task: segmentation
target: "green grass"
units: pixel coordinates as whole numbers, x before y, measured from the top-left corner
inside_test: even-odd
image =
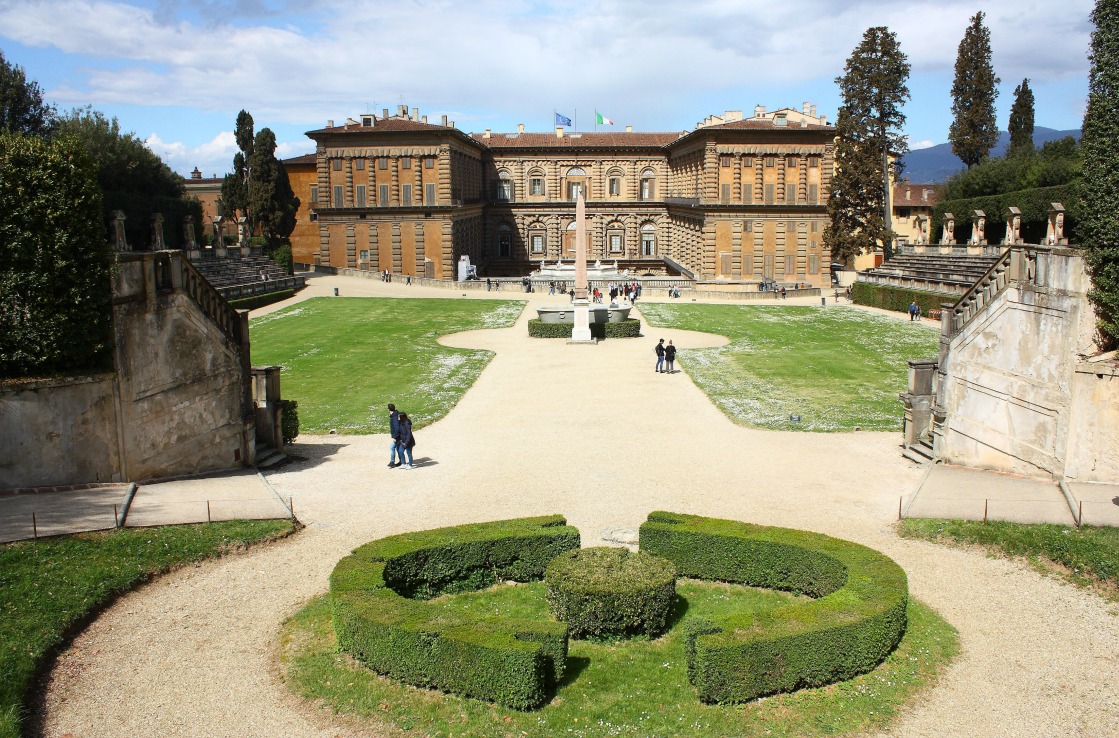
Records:
[[[17,542],[0,546],[0,738],[18,738],[28,707],[28,693],[40,669],[47,665],[54,654],[92,615],[118,595],[170,568],[221,554],[235,548],[290,533],[293,525],[288,521],[235,521],[205,525],[119,530],[108,533],[93,533],[46,540]]]
[[[738,305],[683,305],[644,303],[639,308],[653,330],[648,331],[651,338],[671,338],[672,328],[726,335],[731,343],[723,347],[681,351],[676,361],[733,421],[747,426],[770,429],[819,431],[872,430],[900,430],[904,413],[897,395],[907,389],[907,360],[936,358],[940,334],[932,324],[915,323],[844,306],[826,307]],[[800,415],[801,423],[790,422],[790,415]]]
[[[973,521],[933,519],[906,519],[899,524],[899,534],[903,537],[982,546],[1005,555],[1025,558],[1044,569],[1051,569],[1054,563],[1068,579],[1079,585],[1091,588],[1112,599],[1119,599],[1119,528],[1085,526],[1079,530],[1067,526],[1048,524],[1024,524],[994,521],[985,523]]]
[[[713,706],[700,703],[687,677],[681,630],[685,618],[717,617],[747,609],[771,608],[790,601],[792,595],[728,584],[680,580],[672,628],[663,638],[620,641],[571,641],[568,674],[550,703],[535,712],[519,712],[482,702],[403,685],[374,674],[337,650],[327,597],[316,599],[285,624],[282,655],[291,687],[307,699],[378,726],[391,725],[417,735],[436,737],[529,736],[544,738],[566,736],[716,736],[763,735],[781,736],[830,735],[883,729],[911,697],[934,681],[939,669],[959,651],[956,631],[929,608],[910,600],[910,628],[900,647],[876,671],[842,683],[734,706]],[[430,602],[456,613],[539,619],[549,617],[542,582],[518,585],[500,585],[482,592],[447,596]]]
[[[387,404],[391,402],[411,417],[417,429],[447,415],[493,356],[491,351],[445,348],[435,341],[440,336],[473,329],[510,327],[525,306],[521,301],[435,299],[315,298],[250,321],[253,365],[282,365],[282,396],[299,401],[301,432],[322,433],[335,429],[340,433],[383,433],[388,431]]]

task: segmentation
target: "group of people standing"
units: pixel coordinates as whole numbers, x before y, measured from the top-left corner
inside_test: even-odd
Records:
[[[407,469],[414,469],[413,460],[413,449],[415,445],[415,437],[412,431],[412,423],[406,412],[398,412],[394,404],[390,403],[386,406],[389,411],[391,441],[389,469],[402,466]]]
[[[656,346],[654,350],[657,357],[655,371],[659,373],[674,373],[674,363],[677,351],[671,340],[665,346],[665,339],[661,338]]]

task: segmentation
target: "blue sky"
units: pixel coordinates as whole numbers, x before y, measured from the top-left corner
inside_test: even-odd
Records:
[[[1087,85],[1090,0],[994,0],[980,5],[955,1],[835,0],[694,0],[684,3],[649,0],[590,0],[580,3],[545,0],[372,0],[0,0],[0,47],[9,62],[21,65],[61,110],[89,105],[119,119],[184,176],[197,165],[208,176],[228,170],[235,147],[231,130],[238,110],[249,109],[259,128],[272,127],[285,158],[314,150],[303,132],[404,102],[436,122],[445,113],[463,130],[550,130],[553,109],[575,118],[580,130],[591,130],[595,109],[618,124],[612,130],[684,131],[708,115],[764,105],[771,109],[812,103],[833,122],[839,101],[834,80],[867,27],[883,24],[895,32],[912,65],[907,130],[913,149],[946,141],[951,117],[950,90],[957,47],[972,14],[982,9],[991,32],[995,71],[1002,79],[998,101],[999,127],[1004,129],[1015,86],[1028,76],[1035,93],[1037,126],[1073,129],[1081,124]]]

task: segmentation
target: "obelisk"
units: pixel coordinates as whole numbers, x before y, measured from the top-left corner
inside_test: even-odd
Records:
[[[586,204],[581,189],[576,202],[576,229],[575,244],[576,248],[575,263],[574,306],[574,322],[571,342],[594,342],[590,330],[589,292],[587,274]]]

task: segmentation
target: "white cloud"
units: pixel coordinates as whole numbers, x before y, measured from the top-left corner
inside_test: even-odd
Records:
[[[151,133],[145,141],[147,147],[161,157],[173,170],[186,173],[198,167],[204,177],[222,176],[231,169],[233,156],[238,151],[233,131],[222,131],[210,141],[196,146],[189,146],[180,141],[165,141],[155,132]],[[312,152],[315,146],[308,139],[294,141],[278,142],[275,154],[277,158],[284,159]]]
[[[120,0],[0,2],[0,35],[34,46],[51,46],[81,57],[85,68],[49,94],[60,104],[120,104],[179,106],[209,111],[249,108],[257,119],[318,127],[328,118],[342,119],[369,106],[394,108],[398,101],[437,107],[431,114],[457,109],[459,124],[547,118],[554,107],[566,112],[597,107],[644,130],[675,129],[716,111],[696,108],[717,97],[730,107],[793,105],[806,98],[820,102],[822,112],[834,115],[834,78],[868,26],[885,25],[895,31],[916,72],[951,72],[957,47],[975,7],[971,0],[851,0],[788,0],[777,4],[752,0],[697,0],[687,3],[649,3],[645,0],[599,0],[580,5],[554,0],[501,0],[355,3],[339,0],[322,3],[311,24],[267,25],[274,17],[221,14],[202,25],[186,19],[180,4],[167,0],[155,11]],[[997,71],[1006,83],[1029,77],[1037,84],[1085,74],[1091,0],[1066,0],[1058,14],[1049,4],[994,0],[986,3]]]
[[[916,150],[928,148],[937,145],[938,142],[930,140],[922,140],[920,141],[911,141],[909,145],[910,150]]]

